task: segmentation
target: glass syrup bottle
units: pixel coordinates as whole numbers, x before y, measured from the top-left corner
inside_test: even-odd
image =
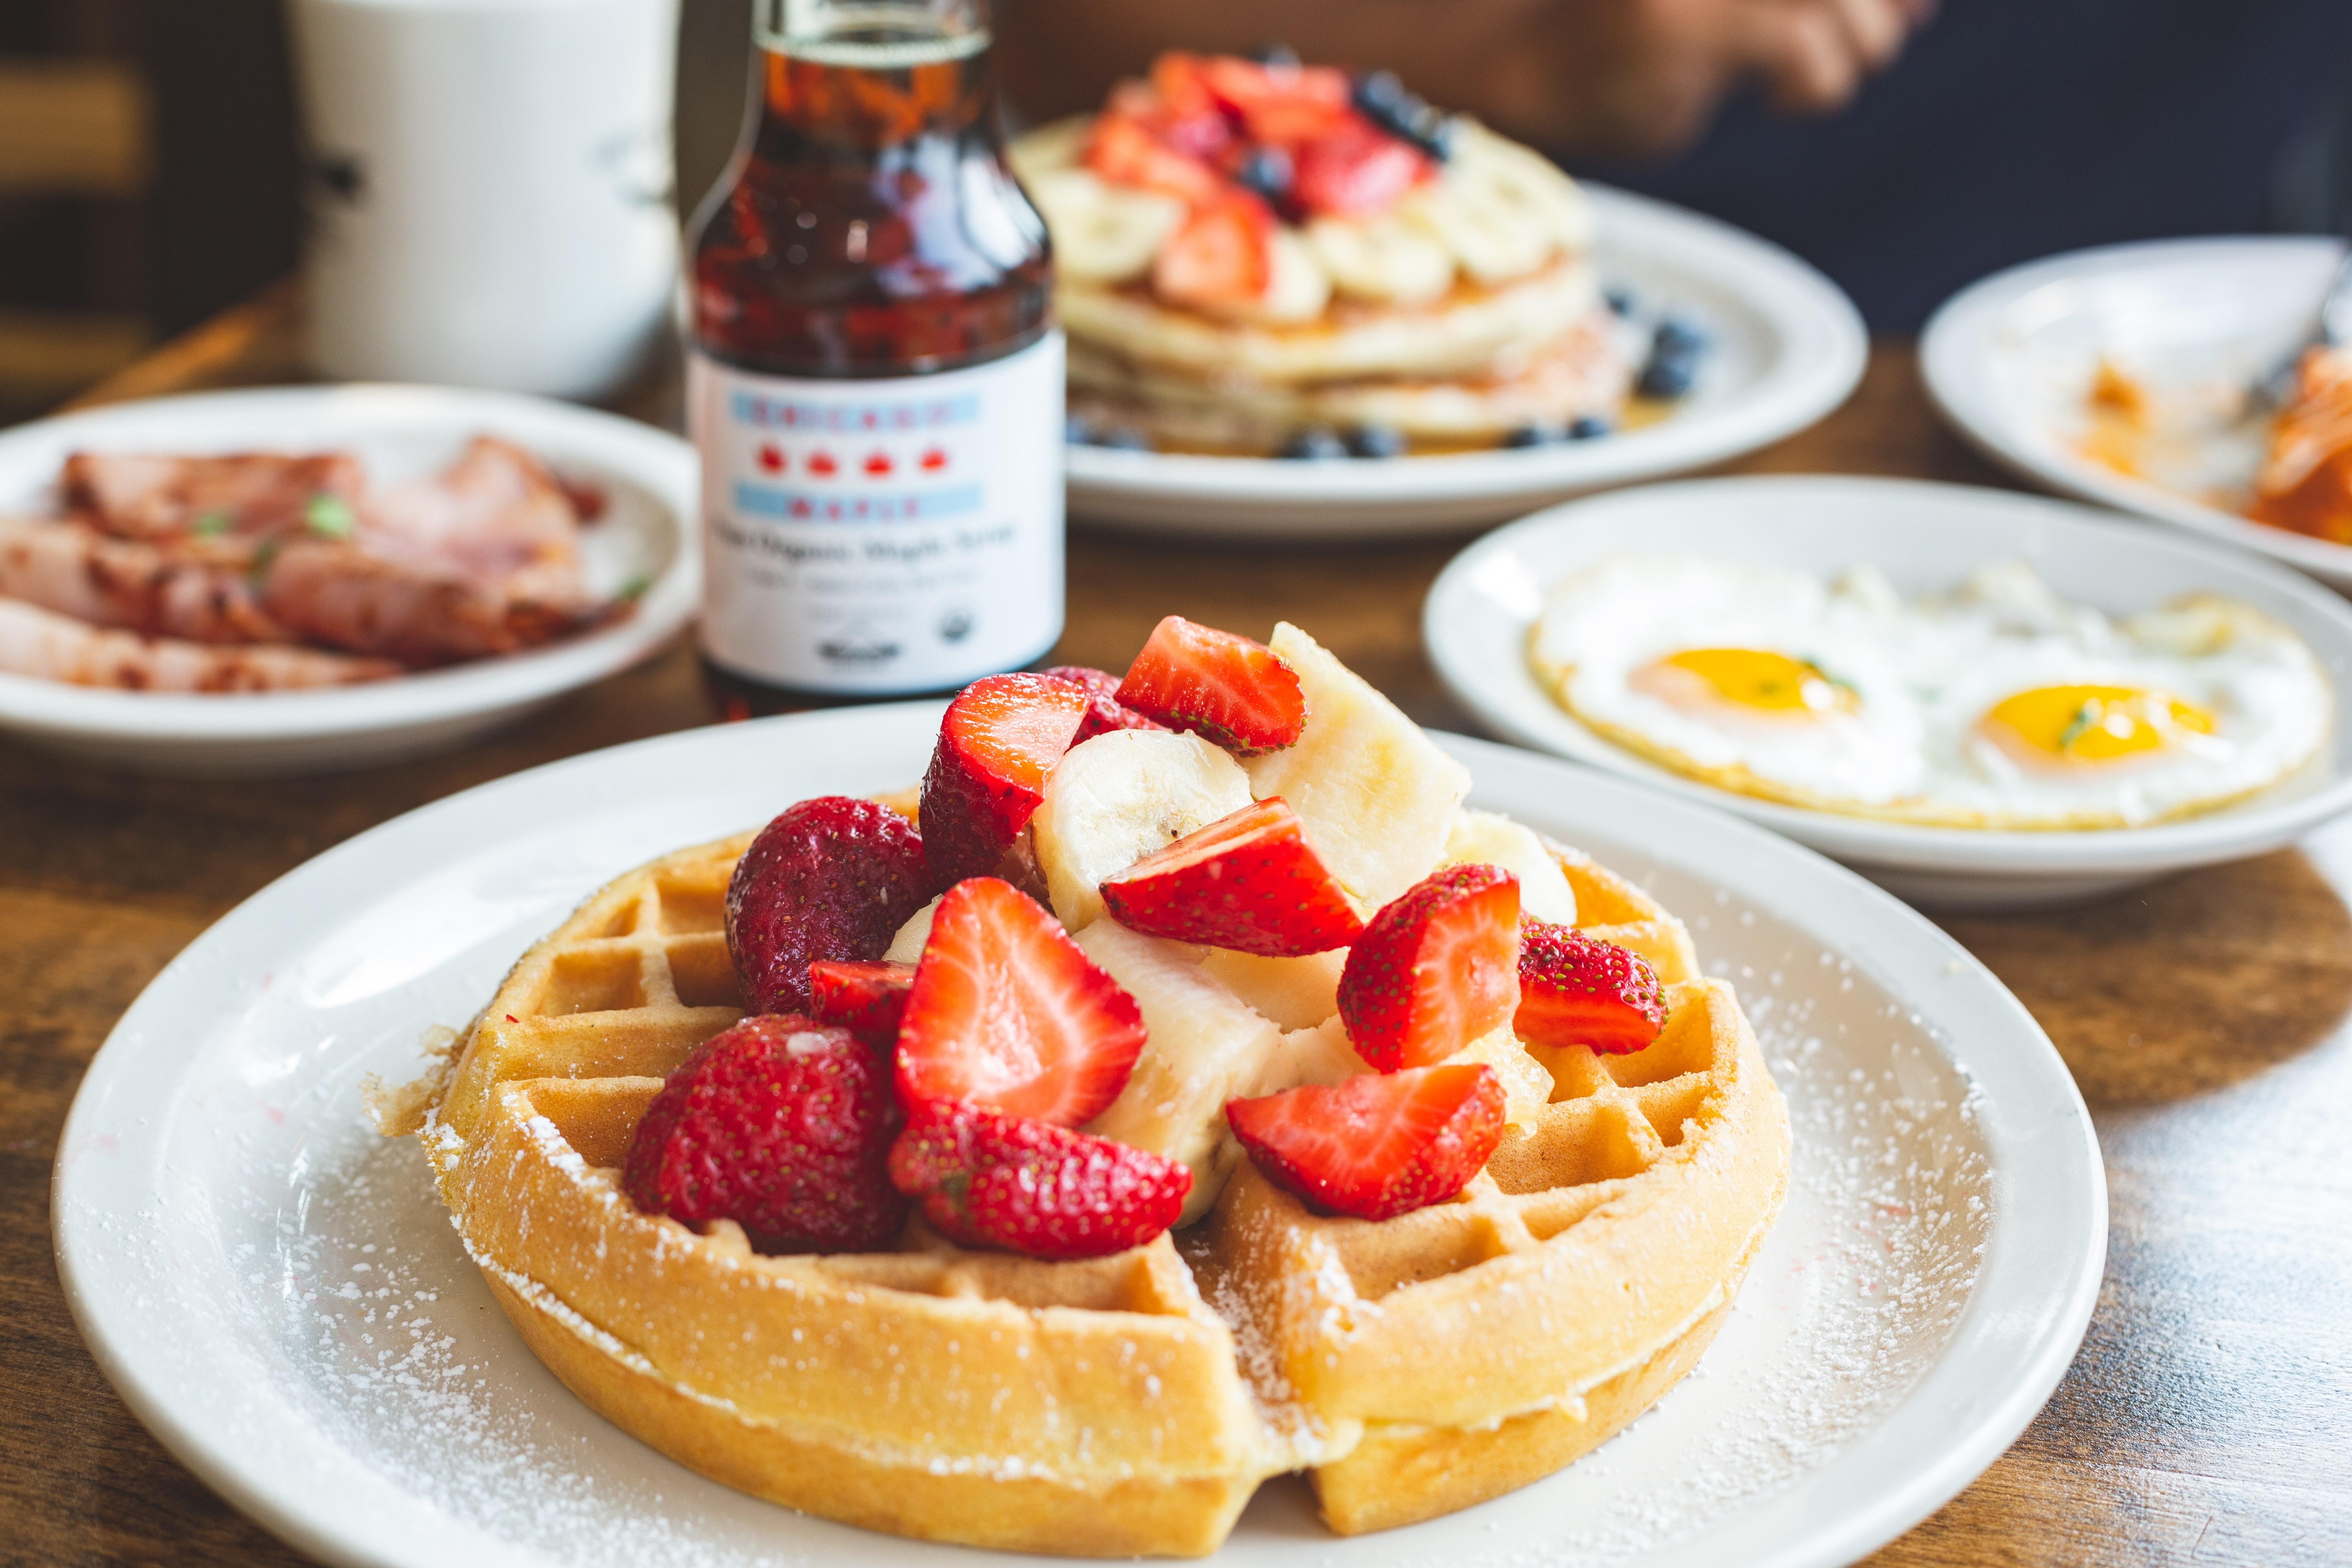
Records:
[[[984,0],[758,0],[755,95],[735,160],[691,223],[687,302],[689,432],[702,458],[706,584],[700,633],[706,674],[730,718],[835,698],[934,692],[1034,661],[1058,638],[1063,620],[1063,342],[1051,319],[1051,261],[1044,226],[1004,163]]]

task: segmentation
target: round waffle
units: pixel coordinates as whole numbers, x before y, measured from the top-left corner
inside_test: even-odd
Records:
[[[1577,854],[1559,850],[1586,931],[1648,956],[1666,984],[1671,1016],[1658,1041],[1630,1058],[1548,1051],[1552,1099],[1506,1135],[1486,1170],[1459,1199],[1378,1224],[1314,1215],[1244,1163],[1200,1226],[1114,1257],[1061,1264],[955,1248],[915,1219],[889,1254],[761,1257],[728,1221],[703,1234],[635,1207],[617,1173],[636,1120],[686,1054],[741,1016],[723,931],[723,893],[748,836],[669,855],[614,881],[519,962],[415,1116],[443,1198],[495,1296],[535,1353],[593,1409],[665,1453],[727,1484],[813,1513],[907,1536],[1069,1555],[1201,1555],[1215,1549],[1262,1479],[1305,1468],[1333,1529],[1350,1534],[1461,1509],[1559,1468],[1648,1406],[1704,1350],[1778,1208],[1789,1168],[1786,1115],[1728,985],[1696,977],[1685,931],[1636,889]]]

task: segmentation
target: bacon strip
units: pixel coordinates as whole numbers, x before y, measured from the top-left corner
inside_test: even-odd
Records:
[[[167,538],[196,531],[260,538],[300,531],[312,503],[324,494],[355,507],[364,491],[364,476],[357,458],[343,453],[304,455],[250,453],[203,457],[76,452],[67,457],[62,476],[63,497],[70,512],[103,531],[133,540]]]
[[[211,644],[274,643],[294,641],[293,634],[263,611],[242,551],[229,548],[170,552],[151,543],[111,537],[76,523],[0,518],[0,595],[23,600],[85,621],[153,637],[173,637]]]
[[[0,671],[85,686],[140,691],[205,693],[277,691],[357,684],[401,673],[401,667],[388,661],[284,646],[221,647],[168,638],[147,638],[130,632],[101,627],[17,600],[0,598]]]

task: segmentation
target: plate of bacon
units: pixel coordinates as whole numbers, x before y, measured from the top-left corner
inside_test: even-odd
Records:
[[[0,727],[48,747],[145,771],[217,773],[318,771],[382,763],[452,746],[646,658],[684,626],[699,594],[693,449],[667,433],[604,413],[511,395],[414,386],[351,385],[213,393],[117,405],[34,423],[0,436]]]

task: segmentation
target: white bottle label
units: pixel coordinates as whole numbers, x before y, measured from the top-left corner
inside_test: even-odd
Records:
[[[867,381],[786,378],[746,373],[697,353],[688,355],[688,426],[702,459],[705,585],[701,635],[708,655],[724,668],[769,684],[851,695],[942,689],[1034,660],[1059,637],[1064,615],[1064,342],[1058,331],[1010,356],[969,369]]]

